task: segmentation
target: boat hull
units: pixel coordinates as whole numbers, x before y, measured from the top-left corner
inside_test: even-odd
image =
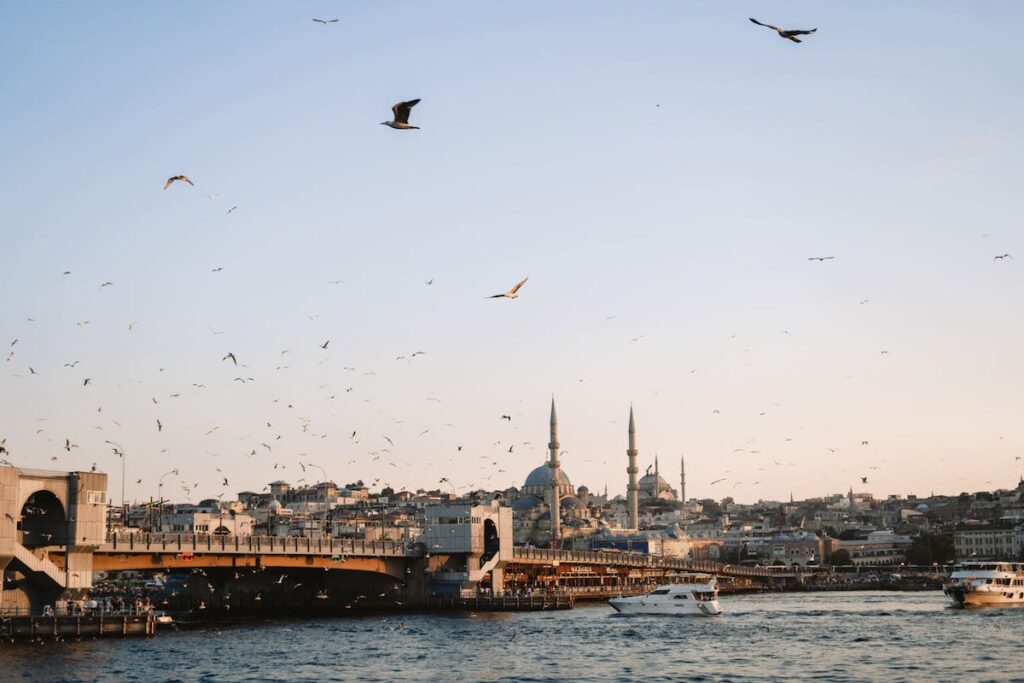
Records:
[[[968,589],[958,586],[945,588],[944,592],[952,601],[954,606],[967,608],[974,607],[985,607],[1024,606],[1024,591],[1015,590],[1011,591]]]
[[[691,601],[680,604],[659,604],[634,598],[609,599],[609,605],[619,613],[626,614],[668,615],[677,616],[718,616],[722,612],[716,600],[708,601]]]

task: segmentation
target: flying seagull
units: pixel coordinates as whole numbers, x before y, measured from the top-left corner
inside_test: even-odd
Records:
[[[808,257],[807,261],[808,260],[823,262],[827,260],[830,260],[836,258],[833,256],[824,256],[822,257]]]
[[[233,353],[234,352],[228,352],[222,359],[222,361],[225,360],[231,359],[234,365],[238,366],[237,359]]]
[[[493,295],[486,298],[509,298],[513,299],[518,297],[517,293],[522,286],[528,281],[528,277],[519,282],[508,291],[504,293]]]
[[[809,30],[803,30],[785,29],[763,23],[753,18],[749,18],[751,22],[757,25],[769,28],[777,32],[780,37],[790,40],[796,43],[802,43],[796,36],[812,34],[816,32],[817,28]]]
[[[387,121],[380,123],[395,129],[420,129],[416,126],[409,125],[408,121],[412,107],[419,103],[420,99],[416,99],[397,103],[392,108],[394,116],[392,121]]]
[[[320,23],[326,26],[333,23],[336,23],[340,20],[336,18],[331,19],[327,19],[313,18],[312,20],[315,22]]]
[[[1001,260],[1013,257],[1010,254],[1006,253],[1007,254],[998,255],[993,258],[993,261]]]
[[[182,174],[174,175],[167,179],[163,188],[165,191],[174,181],[182,181],[194,186],[194,183],[186,176]]]

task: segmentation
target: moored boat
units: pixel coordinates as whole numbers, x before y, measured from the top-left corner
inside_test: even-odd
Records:
[[[1024,563],[986,561],[972,562],[959,563],[951,573],[949,578],[943,585],[943,591],[953,602],[955,606],[967,607],[1024,605]]]
[[[683,582],[662,585],[643,595],[637,596],[611,598],[608,604],[618,612],[626,614],[647,614],[709,616],[719,615],[722,611],[717,601],[718,591],[717,579],[707,575],[686,575]]]

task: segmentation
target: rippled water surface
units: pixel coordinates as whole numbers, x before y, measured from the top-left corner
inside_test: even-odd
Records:
[[[73,643],[0,645],[0,674],[4,681],[503,681],[754,681],[779,680],[872,681],[1024,681],[1024,609],[953,611],[938,592],[918,593],[859,592],[724,597],[721,601],[726,614],[717,618],[688,617],[617,616],[606,605],[590,605],[563,612],[504,614],[399,615],[307,621],[285,621],[177,632],[163,631],[154,639],[111,639]]]

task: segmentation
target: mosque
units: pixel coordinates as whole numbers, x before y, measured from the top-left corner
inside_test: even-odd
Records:
[[[512,494],[513,503],[515,543],[559,547],[567,540],[590,535],[615,533],[603,514],[609,502],[606,486],[604,496],[592,495],[585,485],[575,490],[568,474],[561,468],[557,415],[553,398],[550,419],[549,456],[546,462],[530,472],[521,488]],[[638,529],[639,507],[659,501],[682,502],[685,498],[685,465],[681,460],[682,472],[678,493],[660,474],[656,456],[652,474],[650,466],[638,481],[636,430],[632,407],[628,427],[629,447],[627,451],[629,480],[626,500],[628,527],[623,532]]]

